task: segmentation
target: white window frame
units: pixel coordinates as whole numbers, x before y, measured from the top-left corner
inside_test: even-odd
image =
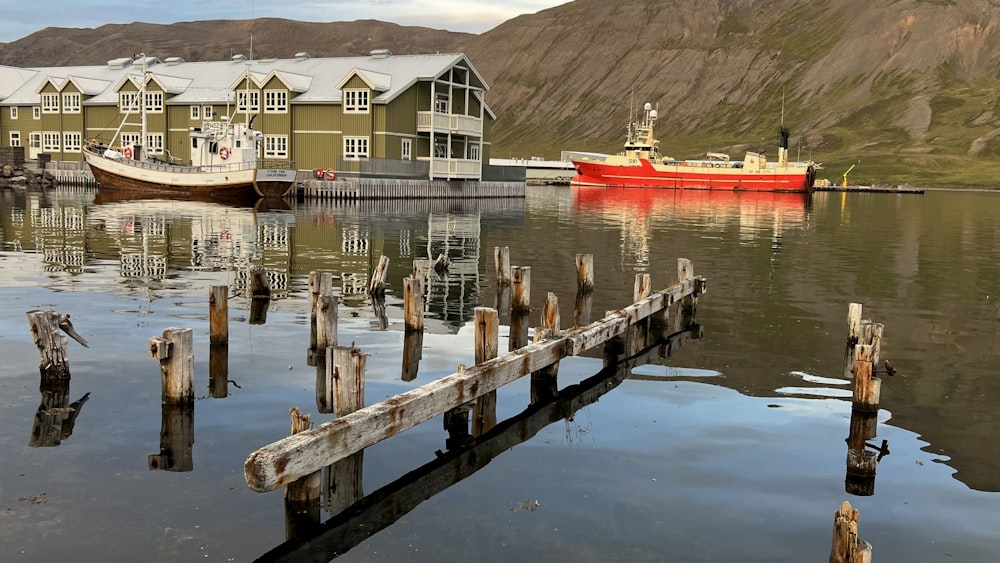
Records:
[[[146,138],[146,142],[144,146],[144,149],[147,154],[163,154],[164,150],[163,148],[164,138],[163,133],[147,133]]]
[[[151,92],[145,92],[145,97],[144,101],[145,107],[147,113],[162,113],[164,105],[164,97],[163,92],[155,91]]]
[[[60,140],[61,134],[57,131],[42,131],[42,150],[47,153],[60,152],[61,148]]]
[[[82,146],[82,134],[78,132],[64,132],[63,137],[63,148],[64,152],[81,152]]]
[[[201,106],[196,105],[192,105],[190,108],[190,120],[196,121],[201,119]]]
[[[343,155],[345,159],[357,159],[369,157],[369,137],[345,136],[343,140]]]
[[[247,94],[249,94],[249,102],[250,104],[249,113],[259,113],[260,109],[260,90],[237,90],[237,111],[247,113],[247,103],[246,105]]]
[[[40,150],[42,145],[42,139],[41,132],[29,132],[29,148]]]
[[[119,109],[120,113],[128,113],[131,111],[139,111],[139,107],[137,104],[138,96],[138,92],[119,92]]]
[[[62,97],[63,113],[72,114],[79,114],[81,111],[81,95],[78,93],[63,93]]]
[[[263,140],[263,154],[264,158],[288,158],[288,135],[264,135]]]
[[[60,109],[60,97],[58,93],[41,93],[41,101],[42,113],[59,113]]]
[[[136,132],[130,133],[124,133],[124,132],[120,134],[120,145],[123,147],[129,147],[140,144],[140,138],[141,134]]]
[[[370,91],[367,89],[343,89],[343,113],[369,113],[370,109]]]
[[[209,120],[213,119],[214,114],[213,110],[213,106],[207,105],[202,107],[202,118],[205,120]]]
[[[21,137],[19,131],[9,131],[9,145],[12,147],[17,147],[21,146]]]
[[[33,119],[36,120],[40,120],[41,118],[41,107],[39,106],[34,106],[32,107],[32,111]]]
[[[478,143],[473,143],[468,146],[468,160],[479,161],[480,159],[480,147]]]
[[[412,139],[402,139],[401,144],[401,160],[412,160],[413,157],[412,152]]]
[[[10,109],[10,119],[13,120],[17,120],[18,118],[18,107],[16,106],[11,106]]]
[[[264,92],[264,113],[287,113],[288,107],[288,91],[283,89],[266,89]]]
[[[448,95],[438,92],[435,97],[434,110],[437,113],[446,114],[450,114],[450,100]]]

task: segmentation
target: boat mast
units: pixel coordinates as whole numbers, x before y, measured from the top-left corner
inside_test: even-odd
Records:
[[[140,108],[140,136],[139,143],[145,150],[149,150],[146,144],[147,131],[146,112],[145,96],[146,78],[147,67],[146,62],[146,57],[144,53],[140,53],[142,74],[140,84],[138,104]]]

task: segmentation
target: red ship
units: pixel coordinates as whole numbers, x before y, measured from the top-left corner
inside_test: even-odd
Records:
[[[577,171],[570,185],[608,187],[785,192],[811,192],[818,165],[812,162],[788,162],[788,129],[781,127],[777,162],[769,162],[763,153],[747,152],[742,161],[732,161],[728,154],[709,152],[705,160],[677,160],[661,155],[653,131],[658,112],[647,102],[641,117],[638,121],[629,124],[627,137],[623,152],[616,155],[583,155],[572,161]]]

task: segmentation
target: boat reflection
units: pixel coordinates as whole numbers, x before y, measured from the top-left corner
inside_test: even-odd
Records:
[[[578,187],[573,186],[573,198],[575,207],[581,211],[596,212],[629,212],[640,218],[650,217],[693,216],[717,220],[738,219],[743,220],[760,217],[779,217],[796,224],[805,220],[811,206],[811,193],[788,193],[708,190],[682,190]]]

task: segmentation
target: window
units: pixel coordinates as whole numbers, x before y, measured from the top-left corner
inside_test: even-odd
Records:
[[[163,92],[146,92],[144,100],[146,111],[152,113],[163,113]]]
[[[82,137],[81,133],[77,132],[68,132],[63,135],[64,150],[67,152],[81,152]]]
[[[213,107],[211,106],[204,106],[203,109],[202,113],[203,115],[203,119],[207,120],[211,120],[213,117]]]
[[[11,131],[9,134],[9,145],[12,147],[17,147],[21,146],[21,139],[19,131]]]
[[[81,95],[78,93],[64,93],[62,101],[63,103],[63,109],[64,113],[80,113],[81,101]]]
[[[42,132],[42,149],[46,152],[60,152],[60,136],[59,132]]]
[[[255,90],[247,91],[237,91],[237,111],[247,113],[247,99],[248,93],[250,103],[249,112],[254,113],[259,112],[260,102],[260,92]]]
[[[17,120],[18,118],[18,107],[16,106],[11,106],[10,109],[10,119],[13,120]]]
[[[403,139],[401,147],[401,160],[412,160],[412,139]]]
[[[369,110],[369,91],[365,89],[345,89],[343,93],[344,95],[343,111],[346,113],[367,113]]]
[[[264,158],[288,158],[288,137],[285,135],[265,135],[263,140],[264,142]]]
[[[469,154],[468,159],[476,161],[480,160],[480,148],[478,144],[473,144],[469,146]]]
[[[29,147],[36,150],[41,148],[41,133],[37,132],[30,132],[29,135]]]
[[[53,93],[41,94],[42,110],[43,113],[58,113],[60,108],[59,103],[59,95]]]
[[[440,113],[449,113],[449,98],[446,94],[437,93],[435,100],[435,112]]]
[[[344,137],[344,158],[368,158],[369,139],[366,137]]]
[[[287,113],[288,96],[288,92],[285,90],[264,90],[264,111],[272,113]]]
[[[148,154],[163,154],[163,145],[164,137],[162,133],[157,133],[153,134],[147,134],[146,138],[145,149]]]
[[[140,133],[122,133],[120,137],[120,145],[124,147],[125,146],[131,146],[135,145],[140,144]]]
[[[200,113],[201,106],[190,106],[190,120],[200,120],[201,111]]]
[[[137,92],[119,92],[119,107],[121,113],[127,113],[131,111],[136,111],[139,109],[137,104],[138,94]]]
[[[34,106],[32,107],[33,119],[38,120],[41,118],[41,110],[40,106]]]

